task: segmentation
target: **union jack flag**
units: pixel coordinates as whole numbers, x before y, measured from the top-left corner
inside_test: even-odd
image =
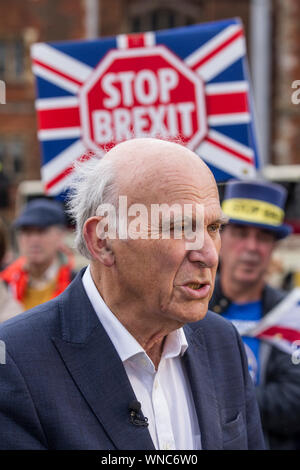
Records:
[[[298,365],[300,362],[300,287],[295,287],[290,291],[288,295],[267,314],[255,327],[251,328],[251,327],[243,333],[249,336],[255,337],[267,342],[268,342],[281,350],[297,357]]]
[[[111,50],[124,50],[132,48],[163,46],[169,50],[191,70],[201,78],[204,85],[207,130],[204,137],[194,150],[203,158],[212,170],[217,181],[225,181],[231,178],[245,179],[253,177],[259,165],[248,76],[244,34],[241,22],[237,19],[154,32],[124,35],[90,41],[75,41],[33,44],[31,53],[37,92],[36,107],[38,118],[38,137],[41,145],[42,155],[41,174],[46,193],[63,198],[72,178],[72,169],[75,161],[88,157],[90,150],[82,137],[82,123],[80,109],[80,92],[97,66]]]

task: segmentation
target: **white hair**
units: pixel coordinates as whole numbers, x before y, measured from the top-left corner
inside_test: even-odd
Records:
[[[96,157],[93,157],[88,160],[74,163],[74,177],[71,184],[67,204],[68,212],[76,224],[75,241],[75,247],[85,258],[92,259],[91,255],[86,245],[83,233],[83,226],[87,219],[97,215],[97,209],[100,204],[110,203],[118,209],[118,189],[115,180],[116,173],[113,161]]]

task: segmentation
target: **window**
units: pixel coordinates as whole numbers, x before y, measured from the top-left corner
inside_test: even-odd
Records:
[[[23,81],[24,77],[25,67],[25,49],[23,41],[20,39],[0,39],[0,78],[8,82],[18,82]]]
[[[187,26],[200,21],[203,12],[203,8],[200,3],[196,6],[189,2],[183,5],[177,1],[163,0],[158,1],[145,2],[141,6],[140,2],[132,4],[129,10],[129,31],[134,32],[153,31],[182,26]]]
[[[3,174],[10,179],[17,179],[22,176],[23,168],[25,148],[24,139],[18,136],[14,136],[9,138],[5,137],[0,138],[0,168]]]

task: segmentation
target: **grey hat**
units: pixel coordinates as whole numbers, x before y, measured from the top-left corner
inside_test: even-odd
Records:
[[[15,220],[14,225],[15,228],[20,228],[28,226],[42,227],[46,227],[54,225],[66,225],[67,221],[63,206],[62,204],[57,201],[52,200],[44,198],[39,198],[31,201],[25,206],[25,208],[18,218]]]

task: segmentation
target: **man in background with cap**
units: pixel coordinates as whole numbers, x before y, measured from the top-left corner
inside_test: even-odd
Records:
[[[45,198],[38,198],[29,202],[14,224],[17,231],[19,248],[21,256],[3,271],[0,276],[10,287],[16,299],[21,302],[25,310],[45,302],[60,294],[69,284],[74,276],[72,269],[72,260],[63,252],[66,221],[66,217],[61,203]]]
[[[255,384],[267,445],[272,449],[294,449],[299,441],[300,425],[300,365],[293,364],[290,355],[258,339],[247,336],[247,331],[253,327],[285,297],[284,293],[267,285],[265,279],[272,253],[278,240],[287,236],[290,232],[290,227],[283,224],[286,190],[279,185],[265,182],[248,182],[232,181],[226,186],[222,207],[223,211],[229,218],[229,224],[223,229],[219,273],[210,305],[211,309],[233,322],[243,338],[248,358],[249,370]]]

